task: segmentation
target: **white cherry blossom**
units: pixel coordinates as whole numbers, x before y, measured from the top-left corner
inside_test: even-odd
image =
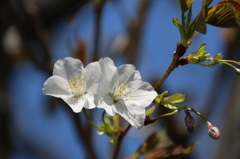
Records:
[[[97,95],[96,93],[98,89],[98,83],[101,75],[99,63],[95,62],[89,64],[84,68],[82,63],[80,60],[69,57],[67,57],[62,60],[58,60],[55,64],[53,70],[53,76],[47,79],[42,90],[44,94],[52,96],[63,99],[72,109],[76,113],[81,111],[83,107],[89,109],[95,108],[97,106],[95,105],[96,101],[95,100]]]
[[[123,65],[118,68],[115,66],[113,61],[109,58],[103,58],[105,59],[100,59],[99,63],[101,68],[102,75],[98,94],[101,98],[100,102],[97,107],[105,109],[105,110],[109,115],[113,116],[116,114],[118,114],[128,121],[132,125],[139,129],[144,125],[145,117],[146,117],[145,112],[145,108],[151,104],[154,99],[157,95],[152,86],[148,83],[142,81],[139,71],[135,70],[135,66],[128,64]]]

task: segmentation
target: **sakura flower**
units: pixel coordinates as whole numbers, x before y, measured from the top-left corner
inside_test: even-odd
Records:
[[[105,109],[105,110],[109,115],[113,116],[116,114],[118,114],[128,121],[132,125],[139,129],[144,125],[144,121],[146,116],[145,113],[145,108],[151,104],[153,100],[157,95],[152,86],[148,83],[142,81],[139,71],[135,70],[134,66],[130,64],[126,64],[116,68],[113,61],[109,58],[103,58],[105,59],[100,59],[99,63],[102,71],[102,74],[99,91],[99,96],[101,96],[101,100],[99,105],[97,107]]]
[[[68,57],[62,60],[58,60],[55,64],[53,70],[53,76],[47,79],[42,90],[44,94],[52,96],[63,99],[72,109],[76,113],[81,111],[83,107],[89,109],[95,108],[95,98],[98,86],[98,82],[100,78],[100,67],[98,62],[91,63],[84,68],[82,63],[80,60]]]

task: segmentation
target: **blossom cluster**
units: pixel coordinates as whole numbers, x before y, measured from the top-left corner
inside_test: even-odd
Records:
[[[89,63],[84,69],[82,62],[76,58],[67,57],[62,60],[58,60],[55,64],[53,70],[53,76],[47,79],[44,84],[43,93],[52,96],[63,99],[71,108],[74,112],[79,113],[84,108],[88,109],[99,108],[103,108],[109,115],[113,116],[117,114],[121,116],[132,125],[139,129],[144,125],[144,121],[146,116],[145,112],[145,108],[151,104],[157,94],[149,83],[142,81],[140,73],[136,70],[134,65],[129,64],[121,65],[118,69],[110,58],[103,58],[96,62]]]

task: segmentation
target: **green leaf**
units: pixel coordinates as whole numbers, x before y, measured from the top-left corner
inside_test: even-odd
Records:
[[[207,8],[205,0],[203,0],[202,4],[202,8],[200,12],[196,18],[193,23],[195,30],[203,34],[206,34],[207,29],[206,28],[206,18]]]
[[[195,53],[194,57],[198,57],[196,58],[204,56],[206,53],[206,44],[201,44],[203,45],[200,45]]]
[[[155,99],[158,104],[161,102],[162,98],[169,94],[169,92],[168,91],[164,91],[164,92],[158,95]]]
[[[236,1],[223,1],[208,9],[207,19],[207,23],[218,27],[233,28],[240,28],[240,3]]]
[[[213,60],[221,60],[222,58],[222,54],[220,53],[212,57]]]
[[[205,67],[209,67],[209,68],[213,67],[218,63],[213,63],[215,64],[207,64],[209,65],[202,64],[198,64]]]
[[[108,115],[108,118],[104,118],[104,123],[100,125],[99,126],[98,133],[99,135],[106,134],[109,136],[110,136],[110,143],[114,145],[117,141],[120,134],[119,127],[119,116],[115,116],[113,117]]]
[[[187,17],[187,23],[186,28],[188,29],[190,25],[192,17],[192,6],[191,6],[188,12]]]
[[[177,17],[174,17],[173,19],[173,23],[179,30],[181,37],[182,44],[185,44],[187,40],[187,39],[186,35],[185,30],[180,21]]]
[[[192,53],[187,56],[188,58],[188,63],[197,64],[204,62],[207,60],[207,56],[209,56],[212,54],[207,53],[206,48],[206,44],[203,44],[199,46],[195,53]]]
[[[173,23],[177,28],[178,26],[178,28],[182,26],[181,22],[180,21],[177,17],[174,17],[173,19]]]
[[[160,103],[163,97],[162,93],[161,95],[160,93],[155,99],[157,103]]]
[[[182,109],[182,106],[176,104],[176,103],[180,103],[184,101],[185,100],[185,96],[181,94],[174,94],[174,95],[167,97],[163,98],[160,104],[167,108],[171,109],[172,110],[178,110]]]
[[[181,94],[174,94],[174,95],[167,97],[164,98],[164,102],[165,101],[173,103],[180,103],[184,101],[185,100],[185,96]]]
[[[164,91],[163,93],[158,95],[155,99],[155,101],[158,103],[156,104],[146,111],[146,115],[150,115],[155,112],[155,111],[158,107],[158,105],[161,101],[163,97],[169,94],[169,92],[168,91]]]
[[[157,108],[158,108],[158,104],[155,105],[151,107],[151,108],[146,111],[146,115],[148,115],[148,116],[154,113]]]
[[[175,106],[171,104],[163,103],[161,103],[163,106],[171,110],[175,110],[173,111],[178,110],[179,110],[179,107]],[[174,114],[175,114],[175,113],[174,112]]]
[[[187,12],[185,11],[189,10],[190,6],[191,7],[194,0],[179,0],[180,5],[183,12]]]

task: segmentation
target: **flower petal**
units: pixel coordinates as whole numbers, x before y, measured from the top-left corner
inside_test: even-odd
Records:
[[[140,80],[141,82],[141,76],[139,72],[140,71],[135,70],[127,79],[127,80],[124,82],[129,83],[136,80]]]
[[[82,73],[82,77],[85,77],[86,79],[86,89],[88,90],[91,86],[99,81],[101,75],[101,71],[100,66],[98,62],[93,62],[89,64],[83,69]]]
[[[120,85],[124,82],[126,82],[136,80],[141,80],[141,78],[140,74],[136,69],[135,71],[135,66],[131,64],[124,64],[126,65],[121,65],[117,70],[118,74],[118,78],[121,80],[119,84]]]
[[[116,114],[114,110],[113,109],[114,102],[113,101],[112,96],[111,98],[108,94],[104,93],[101,93],[101,99],[100,99],[98,104],[97,107],[99,108],[103,108],[109,115],[114,116]]]
[[[85,95],[79,98],[73,98],[71,97],[67,98],[63,98],[63,99],[71,108],[75,113],[77,113],[81,112],[81,111],[85,104],[88,104],[86,99],[86,96]]]
[[[138,102],[136,103],[140,103],[143,107],[145,107],[149,106],[157,95],[157,93],[149,83],[141,81],[134,81],[132,82],[131,83],[131,88],[133,89],[130,91],[134,93],[134,96],[133,94],[131,98],[129,98],[129,100],[133,101],[131,100]]]
[[[96,99],[97,97],[98,99],[97,95],[94,94],[90,95],[86,94],[85,97],[87,95],[86,99],[87,97],[87,101],[85,105],[84,104],[84,108],[88,109],[92,109],[96,107],[96,101],[95,103]]]
[[[139,104],[139,103],[133,101],[129,101],[127,102],[119,102],[114,105],[113,109],[120,115],[125,119],[132,125],[139,129],[144,125],[145,117],[146,117],[145,112],[145,108],[140,105]]]
[[[53,70],[53,75],[61,76],[62,77],[67,80],[71,79],[75,79],[75,77],[79,77],[81,76],[81,72],[83,68],[83,65],[81,61],[80,60],[69,57],[67,57],[62,60],[58,60],[55,64]]]
[[[66,84],[68,84],[68,81],[59,76],[52,76],[46,80],[44,84],[44,88],[42,90],[44,94],[53,96],[58,98],[62,98],[71,97],[72,95],[71,91],[70,89],[66,89]]]
[[[115,66],[113,61],[109,58],[103,58],[105,59],[100,59],[99,63],[101,68],[102,74],[101,82],[101,86],[105,91],[106,92],[111,92],[111,89],[112,91],[114,85],[117,80],[117,68]]]

